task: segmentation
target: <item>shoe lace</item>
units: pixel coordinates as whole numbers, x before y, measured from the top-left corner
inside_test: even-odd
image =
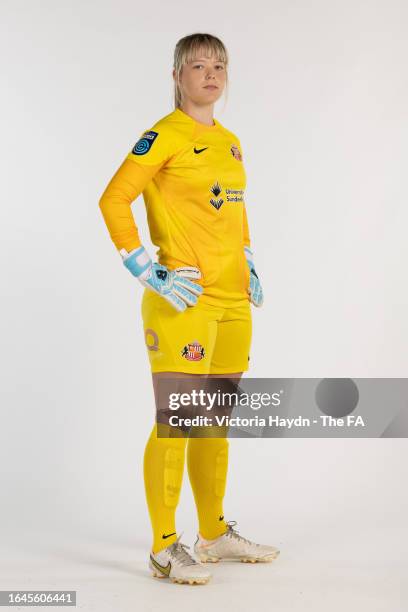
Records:
[[[182,533],[176,540],[169,548],[170,554],[175,560],[184,565],[193,565],[197,564],[196,560],[192,556],[187,550],[191,548],[187,545],[182,543],[180,540]]]
[[[237,523],[237,521],[228,521],[227,524],[227,528],[228,530],[226,534],[226,535],[231,538],[239,540],[238,541],[253,545],[253,543],[249,540],[240,535],[239,534],[238,530],[234,529],[234,528]]]

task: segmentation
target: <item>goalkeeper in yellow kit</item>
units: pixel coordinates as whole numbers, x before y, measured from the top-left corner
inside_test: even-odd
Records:
[[[183,38],[177,43],[174,57],[175,109],[142,133],[102,195],[100,206],[111,237],[123,259],[123,263],[145,288],[142,303],[144,332],[155,388],[162,377],[177,378],[203,376],[239,379],[248,366],[251,332],[250,302],[260,307],[264,297],[253,263],[244,197],[246,182],[241,145],[237,136],[213,118],[214,103],[222,95],[227,79],[228,56],[224,45],[218,38],[208,34],[194,34]],[[158,437],[155,423],[145,450],[144,473],[147,502],[153,530],[153,544],[149,562],[153,575],[185,583],[206,583],[211,576],[202,562],[229,559],[269,562],[280,552],[274,547],[255,544],[239,535],[232,521],[226,523],[222,504],[225,490],[228,459],[228,439],[221,438]],[[194,550],[197,558],[190,554],[176,533],[175,516],[184,469],[186,446],[188,471],[198,512],[199,531]],[[158,262],[153,262],[141,242],[130,205],[142,192],[145,203],[151,239],[158,248]]]

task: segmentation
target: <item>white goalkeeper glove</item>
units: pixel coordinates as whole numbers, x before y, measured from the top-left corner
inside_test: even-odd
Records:
[[[260,281],[257,274],[255,270],[253,259],[253,253],[249,247],[244,247],[245,256],[250,272],[250,287],[248,288],[248,292],[250,296],[250,300],[254,306],[258,307],[262,306],[263,302],[263,293]]]
[[[197,279],[201,278],[201,273],[199,269],[195,267],[181,267],[172,271],[160,264],[153,262],[144,247],[140,246],[129,253],[123,248],[120,252],[124,264],[135,277],[137,277],[141,284],[159,294],[171,304],[177,311],[182,312],[189,306],[194,306],[203,291],[202,287],[188,279]]]

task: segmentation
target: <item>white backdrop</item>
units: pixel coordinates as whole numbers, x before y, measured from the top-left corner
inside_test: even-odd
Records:
[[[149,579],[144,568],[151,537],[142,484],[142,455],[154,416],[150,374],[143,340],[140,312],[141,288],[122,265],[105,227],[97,203],[106,185],[140,133],[172,110],[172,54],[178,38],[196,31],[208,31],[223,39],[231,55],[229,98],[216,107],[217,120],[240,136],[248,179],[246,199],[255,258],[266,296],[264,308],[255,312],[250,377],[404,377],[408,374],[407,201],[406,175],[408,86],[406,77],[408,8],[404,0],[303,0],[173,2],[113,0],[68,2],[3,0],[1,9],[2,103],[1,305],[1,427],[0,431],[2,588],[78,588],[84,610],[132,610],[136,600],[157,609],[166,600],[166,607],[205,606],[197,594],[182,595]],[[283,552],[273,568],[250,568],[224,569],[206,589],[206,603],[214,606],[235,587],[235,609],[244,609],[260,589],[283,610],[326,609],[391,610],[406,610],[407,595],[399,582],[406,556],[408,497],[404,486],[407,440],[232,440],[226,518],[238,520],[242,535],[280,546]],[[187,478],[178,513],[178,527],[191,544],[197,523]],[[152,251],[141,197],[132,207],[145,244]]]

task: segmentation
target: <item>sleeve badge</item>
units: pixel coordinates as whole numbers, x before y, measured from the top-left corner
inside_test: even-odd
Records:
[[[146,131],[142,136],[136,143],[132,149],[132,153],[136,155],[143,155],[147,153],[151,148],[154,142],[158,135],[158,133],[154,131]]]

